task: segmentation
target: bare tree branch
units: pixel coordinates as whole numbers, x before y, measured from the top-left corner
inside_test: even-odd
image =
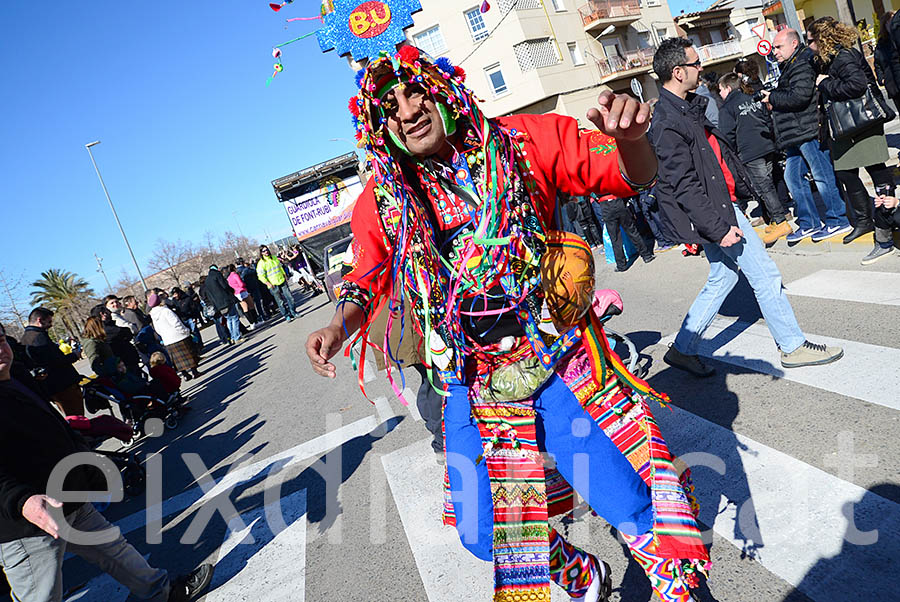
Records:
[[[183,265],[197,255],[191,243],[178,240],[174,242],[157,239],[153,254],[147,265],[152,269],[166,274],[173,282],[173,286],[180,286],[184,275],[190,272],[190,266]]]

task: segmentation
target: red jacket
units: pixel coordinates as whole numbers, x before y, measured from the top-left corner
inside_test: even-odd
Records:
[[[520,115],[498,118],[497,122],[523,144],[523,155],[530,165],[536,188],[536,197],[543,222],[552,225],[558,190],[574,196],[583,196],[591,193],[608,194],[615,198],[627,198],[637,194],[625,181],[620,173],[616,143],[614,139],[596,130],[580,131],[575,119],[554,114],[540,115]],[[391,253],[375,202],[373,177],[367,184],[356,203],[351,222],[354,237],[352,245],[353,257],[343,278],[373,292],[386,290],[390,283],[385,281],[388,275],[385,271],[376,269]],[[435,213],[440,214],[439,208],[434,206]]]
[[[180,389],[181,379],[173,368],[167,364],[162,364],[150,368],[149,372],[153,380],[160,382],[168,394],[176,392]]]

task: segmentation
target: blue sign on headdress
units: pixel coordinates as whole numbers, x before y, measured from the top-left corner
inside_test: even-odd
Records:
[[[334,0],[334,11],[324,16],[324,25],[316,35],[323,53],[333,49],[340,55],[351,54],[355,61],[363,58],[374,59],[383,51],[392,54],[398,44],[406,39],[403,29],[413,25],[412,13],[422,10],[419,0]]]

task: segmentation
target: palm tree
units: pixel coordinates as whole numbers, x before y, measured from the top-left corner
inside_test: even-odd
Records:
[[[88,283],[76,274],[58,269],[50,269],[41,273],[41,278],[30,285],[36,289],[32,291],[32,303],[36,306],[47,306],[59,315],[70,334],[78,333],[77,322],[77,309],[89,298],[94,294]]]

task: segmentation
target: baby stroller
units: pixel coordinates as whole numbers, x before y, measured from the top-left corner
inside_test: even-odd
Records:
[[[102,451],[97,449],[101,444],[111,438],[116,438],[126,444],[132,440],[132,428],[126,423],[110,415],[103,415],[91,419],[81,416],[67,416],[66,420],[71,428],[80,434],[95,452],[110,459],[120,471],[125,495],[129,497],[135,497],[140,495],[145,491],[146,477],[146,472],[133,453],[121,452]]]
[[[607,327],[606,323],[611,317],[622,314],[623,308],[623,303],[618,292],[611,289],[595,291],[594,306],[599,316],[611,348],[625,361],[628,370],[639,378],[644,378],[649,370],[649,366],[645,364],[639,364],[640,355],[632,341],[626,336]]]
[[[118,405],[123,419],[130,424],[135,439],[145,434],[145,422],[151,418],[160,418],[168,429],[177,428],[180,419],[188,409],[183,406],[185,401],[180,392],[176,392],[165,398],[155,396],[147,392],[128,396],[117,388],[111,379],[103,377],[82,380],[82,386],[86,409],[92,413],[108,410],[112,414],[112,404]]]

